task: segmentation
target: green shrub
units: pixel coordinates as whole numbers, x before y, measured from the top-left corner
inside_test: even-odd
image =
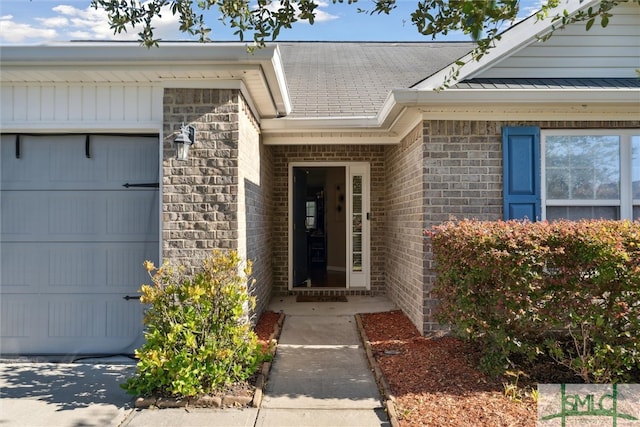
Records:
[[[637,380],[640,366],[640,222],[602,221],[562,221],[550,223],[461,221],[446,223],[430,230],[437,273],[436,294],[440,300],[439,320],[451,324],[461,336],[480,342],[486,350],[480,364],[487,371],[497,375],[514,366],[514,359],[532,361],[541,355],[549,356],[573,370],[584,382],[609,382]]]
[[[232,383],[246,380],[256,371],[262,356],[254,333],[249,322],[248,313],[255,305],[254,298],[249,295],[247,278],[251,273],[250,262],[242,272],[237,252],[225,254],[215,250],[212,255],[204,261],[202,268],[190,278],[185,276],[183,268],[174,268],[167,264],[157,268],[150,262],[144,263],[154,284],[141,286],[141,303],[149,305],[144,317],[146,343],[134,353],[139,360],[136,375],[122,385],[130,394],[146,396],[154,395],[187,397],[211,393]]]

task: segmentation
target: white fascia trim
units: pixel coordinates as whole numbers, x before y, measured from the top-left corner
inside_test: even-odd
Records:
[[[503,33],[501,40],[496,41],[494,47],[478,61],[473,61],[470,53],[460,59],[466,63],[460,68],[458,77],[452,83],[472,77],[512,55],[552,30],[552,18],[557,13],[562,14],[565,9],[572,15],[581,9],[585,9],[599,2],[601,0],[564,0],[558,7],[550,11],[549,16],[539,22],[535,14],[512,26]],[[433,90],[441,87],[450,73],[451,69],[455,66],[454,62],[413,87],[416,89]]]
[[[263,70],[265,76],[271,87],[279,88],[277,92],[273,91],[276,96],[274,100],[278,110],[278,113],[282,115],[288,115],[292,111],[292,107],[285,75],[280,48],[276,45],[270,60],[270,66]]]
[[[440,92],[419,90],[403,89],[393,90],[391,94],[393,100],[389,100],[397,105],[408,106],[461,104],[523,104],[540,103],[551,104],[574,103],[596,104],[617,103],[627,103],[640,106],[640,89],[632,88],[622,89],[563,89],[559,90],[529,89],[518,90],[510,89],[452,89]]]

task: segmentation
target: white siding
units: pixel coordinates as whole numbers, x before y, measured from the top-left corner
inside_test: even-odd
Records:
[[[636,71],[640,66],[640,5],[630,2],[615,9],[609,24],[606,28],[602,28],[598,20],[588,32],[585,28],[585,23],[578,23],[558,31],[546,42],[535,42],[484,72],[473,77],[484,78],[534,78],[557,77],[609,78],[636,77]]]
[[[28,84],[7,84],[2,86],[0,91],[1,127],[6,130],[20,131],[38,129],[65,130],[83,128],[95,129],[97,127],[107,129],[160,129],[162,125],[162,101],[163,91],[162,87],[118,84],[93,85],[89,84],[30,83]]]

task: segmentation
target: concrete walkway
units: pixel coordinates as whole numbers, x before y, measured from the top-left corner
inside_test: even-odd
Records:
[[[353,316],[287,315],[256,426],[371,426],[388,425],[375,380],[370,370],[362,347]]]
[[[136,370],[133,362],[125,360],[91,361],[69,364],[31,363],[0,363],[0,424],[4,427],[27,426],[57,426],[172,427],[176,426],[245,427],[288,426],[305,427],[337,426],[348,427],[389,426],[373,376],[370,371],[357,331],[354,314],[359,313],[393,310],[395,306],[386,297],[349,297],[349,303],[296,303],[294,297],[285,297],[273,300],[269,309],[283,312],[287,315],[261,408],[227,409],[134,409],[131,398],[118,385]]]

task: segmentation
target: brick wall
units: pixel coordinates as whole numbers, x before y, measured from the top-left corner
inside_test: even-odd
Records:
[[[213,249],[237,249],[243,257],[248,255],[246,248],[254,243],[265,249],[255,256],[259,258],[255,270],[264,275],[257,284],[261,288],[254,290],[261,299],[259,310],[269,300],[263,301],[270,292],[270,285],[268,259],[268,234],[257,234],[254,230],[265,225],[269,191],[261,187],[259,134],[257,126],[238,91],[222,89],[179,89],[169,88],[164,91],[164,144],[162,189],[163,193],[162,222],[162,259],[187,266],[191,273]],[[196,142],[191,148],[189,161],[176,161],[173,142],[182,122],[196,126]],[[247,228],[246,221],[256,220],[256,225]],[[239,174],[240,161],[247,172]],[[239,221],[239,209],[242,209],[243,226]],[[253,211],[248,217],[245,209]],[[244,196],[239,202],[239,194]]]
[[[196,265],[215,248],[237,249],[237,232],[238,152],[237,148],[238,116],[238,91],[233,90],[197,89],[165,89],[164,98],[163,208],[163,258],[187,265]],[[189,161],[176,161],[173,141],[182,123],[190,123],[196,126],[196,142],[191,148]]]
[[[422,231],[424,224],[424,187],[422,129],[419,125],[399,145],[387,147],[385,151],[385,222],[384,226],[385,244],[385,281],[388,295],[404,312],[420,330],[423,323],[423,305],[424,263]]]
[[[262,313],[270,301],[272,288],[272,226],[271,222],[272,204],[272,191],[271,184],[273,180],[271,150],[261,144],[259,126],[253,117],[247,104],[241,98],[239,117],[239,154],[238,165],[239,180],[238,193],[238,240],[239,252],[244,258],[253,261],[253,277],[256,281],[253,289],[257,302],[256,313]]]
[[[289,163],[294,162],[370,162],[371,170],[371,293],[376,294],[381,294],[385,292],[384,281],[384,233],[383,229],[384,219],[384,147],[379,146],[320,145],[316,146],[272,146],[272,150],[274,174],[273,183],[273,248],[274,294],[286,294],[288,290],[288,249],[289,241],[288,218],[289,211],[288,202],[288,195]]]

